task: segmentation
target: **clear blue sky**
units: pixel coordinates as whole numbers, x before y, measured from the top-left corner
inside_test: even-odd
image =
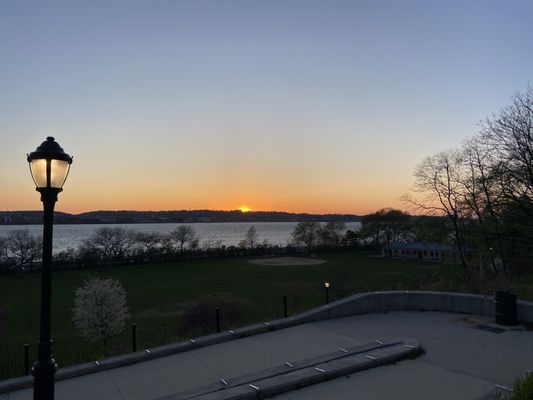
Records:
[[[75,157],[72,171],[57,208],[65,210],[126,209],[236,208],[245,205],[252,208],[310,212],[366,212],[387,206],[402,207],[398,197],[409,190],[413,168],[423,157],[460,143],[462,139],[476,133],[478,122],[508,103],[511,95],[533,81],[533,1],[159,1],[110,1],[4,1],[0,3],[0,175],[0,209],[40,209],[37,195],[32,191],[24,156],[51,134]]]

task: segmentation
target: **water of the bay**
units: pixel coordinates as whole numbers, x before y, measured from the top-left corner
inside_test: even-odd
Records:
[[[239,223],[196,223],[190,224],[200,241],[200,246],[214,246],[216,242],[226,246],[237,245],[243,240],[248,229],[253,225],[256,229],[259,242],[265,242],[271,245],[287,245],[291,240],[291,236],[297,222],[259,222],[251,223],[241,222]],[[157,224],[88,224],[54,225],[54,253],[71,248],[77,248],[83,240],[89,237],[98,229],[102,227],[119,227],[137,232],[155,232],[163,234],[167,234],[182,224],[176,223],[161,223]],[[0,225],[0,237],[14,230],[28,230],[33,236],[40,236],[42,232],[42,225]],[[360,228],[360,222],[350,222],[346,224],[346,229],[356,231]]]

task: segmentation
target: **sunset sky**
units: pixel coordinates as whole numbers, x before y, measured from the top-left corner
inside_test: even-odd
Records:
[[[411,188],[413,168],[423,157],[453,146],[477,132],[479,121],[509,103],[511,94],[533,83],[533,1],[438,1],[358,0],[178,1],[0,1],[0,210],[41,209],[24,157],[51,134],[75,160],[56,209],[69,212],[109,209],[169,210],[174,209],[235,209],[245,205],[251,209],[319,213],[367,213],[386,206],[404,208],[399,198]]]

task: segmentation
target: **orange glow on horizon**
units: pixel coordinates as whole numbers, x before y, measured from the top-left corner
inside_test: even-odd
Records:
[[[280,212],[318,214],[344,214],[365,215],[383,208],[393,208],[408,212],[413,215],[418,214],[413,210],[408,208],[405,203],[394,199],[380,199],[372,197],[365,201],[361,199],[354,201],[347,200],[327,201],[318,202],[308,198],[304,199],[297,198],[283,201],[277,199],[256,201],[253,209],[249,206],[234,207],[235,202],[231,197],[227,199],[208,200],[195,198],[181,199],[170,198],[165,200],[163,197],[128,199],[112,196],[98,199],[94,197],[89,199],[76,196],[72,193],[66,192],[61,194],[56,207],[57,211],[75,214],[93,211],[106,210],[164,211],[181,210],[216,210],[225,211],[238,210],[244,213],[251,212]],[[24,201],[18,201],[18,207],[9,207],[11,211],[22,210],[41,210],[41,205],[38,196],[29,195],[24,197]]]
[[[111,198],[88,201],[81,201],[77,199],[69,198],[65,195],[57,204],[57,210],[75,214],[100,210],[126,210],[149,211],[190,210],[200,210],[204,209],[226,211],[238,210],[243,213],[252,212],[278,212],[320,214],[346,214],[365,215],[383,208],[394,208],[414,214],[413,210],[409,210],[404,203],[397,201],[377,201],[373,200],[357,202],[355,207],[348,201],[342,201],[318,204],[310,200],[296,200],[284,202],[280,201],[258,201],[255,207],[245,206],[236,207],[231,205],[232,200],[204,201],[193,200],[187,201],[158,201],[154,199],[137,199],[137,201],[125,201],[121,198]],[[38,209],[38,201],[31,201],[27,206],[18,209]]]
[[[128,187],[114,188],[109,187],[96,193],[76,184],[66,188],[60,195],[56,210],[72,213],[79,213],[100,210],[127,210],[150,211],[181,210],[224,210],[229,211],[237,209],[244,213],[248,212],[273,211],[296,213],[323,214],[349,214],[364,215],[387,207],[413,212],[409,210],[406,204],[399,200],[399,196],[377,191],[364,191],[352,193],[348,190],[337,193],[318,193],[312,189],[293,193],[285,192],[283,196],[269,195],[268,191],[255,188],[248,190],[242,189],[241,193],[229,192],[216,188],[211,191],[204,188],[193,188],[197,190],[184,191],[169,189],[154,189],[151,195],[145,196],[139,196],[135,190]],[[37,196],[30,192],[25,197],[25,206],[18,202],[18,209],[39,208],[40,204]],[[247,203],[241,200],[247,198]]]
[[[224,175],[224,179],[213,180],[201,174],[194,179],[186,175],[177,185],[172,176],[165,176],[157,181],[145,180],[146,184],[140,192],[139,187],[115,179],[103,173],[89,173],[84,165],[80,165],[78,170],[74,169],[59,197],[55,210],[75,214],[92,211],[105,210],[127,210],[150,211],[181,210],[239,210],[243,212],[275,211],[293,213],[326,214],[347,214],[364,215],[388,207],[413,212],[400,198],[402,194],[408,191],[408,183],[400,181],[361,180],[353,181],[347,178],[336,182],[325,180],[318,186],[314,180],[308,182],[303,178],[296,182],[271,179],[269,175],[263,179],[244,183],[238,176]],[[10,178],[5,185],[6,189],[0,197],[2,210],[39,210],[42,205],[27,170],[21,168],[14,176],[5,175]]]

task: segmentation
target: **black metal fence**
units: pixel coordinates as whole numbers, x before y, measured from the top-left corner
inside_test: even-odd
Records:
[[[177,321],[168,321],[158,326],[151,324],[134,324],[127,327],[119,334],[100,341],[92,341],[79,337],[59,339],[53,343],[52,349],[53,355],[59,367],[66,367],[72,365],[99,360],[113,356],[124,354],[167,344],[243,326],[256,322],[266,321],[287,316],[288,314],[303,311],[293,300],[288,304],[287,297],[283,296],[272,303],[270,310],[263,309],[255,315],[248,313],[241,315],[239,310],[231,309],[231,307],[222,308],[214,307],[199,307]],[[34,362],[37,358],[37,343],[24,344],[9,348],[0,348],[0,380],[29,375]],[[317,299],[317,306],[321,302]]]

